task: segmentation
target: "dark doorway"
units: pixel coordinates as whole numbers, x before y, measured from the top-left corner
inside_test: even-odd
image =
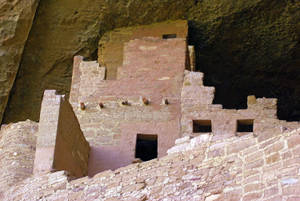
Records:
[[[254,120],[252,119],[246,119],[244,120],[237,120],[237,132],[253,132],[253,124]]]
[[[158,154],[157,137],[157,135],[143,134],[137,134],[136,146],[135,155],[136,158],[140,158],[142,161],[146,161],[151,160],[155,158],[157,158]]]
[[[164,39],[170,39],[175,38],[178,36],[175,34],[165,34],[161,37]]]
[[[205,133],[212,132],[211,120],[193,120],[193,133]]]

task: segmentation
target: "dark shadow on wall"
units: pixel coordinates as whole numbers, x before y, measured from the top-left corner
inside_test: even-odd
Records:
[[[203,23],[194,21],[189,21],[189,44],[194,45],[196,54],[196,70],[205,73],[204,80],[204,84],[208,86],[214,86],[216,89],[214,104],[221,104],[228,109],[243,109],[247,108],[247,95],[254,95],[257,97],[278,98],[278,109],[277,114],[279,119],[291,121],[300,121],[300,60],[299,35],[292,41],[280,30],[276,33],[273,27],[267,27],[266,22],[256,21],[255,16],[260,16],[264,11],[254,11],[255,13],[250,15],[251,9],[244,13],[239,13],[219,19],[220,22],[213,26],[207,23]],[[252,23],[256,23],[257,30],[251,30]],[[290,44],[289,48],[286,44]]]

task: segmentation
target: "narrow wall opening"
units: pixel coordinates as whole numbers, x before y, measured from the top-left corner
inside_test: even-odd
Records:
[[[157,135],[149,134],[137,134],[136,145],[135,154],[135,158],[138,158],[142,160],[142,161],[146,161],[151,160],[157,158],[158,154],[158,149],[157,142],[158,140]]]
[[[163,34],[162,37],[164,39],[172,39],[177,37],[177,34]]]

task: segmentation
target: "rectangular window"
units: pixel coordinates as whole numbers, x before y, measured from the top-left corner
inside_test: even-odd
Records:
[[[253,124],[254,120],[252,119],[245,119],[243,120],[237,120],[237,132],[253,132],[253,126],[254,122]]]
[[[136,145],[135,153],[135,157],[141,159],[142,161],[146,161],[154,159],[158,157],[157,135],[143,134],[137,134]]]
[[[212,132],[212,127],[211,120],[193,120],[193,133],[207,133]]]
[[[165,39],[170,39],[175,38],[178,36],[175,34],[166,34],[162,35],[162,38]]]

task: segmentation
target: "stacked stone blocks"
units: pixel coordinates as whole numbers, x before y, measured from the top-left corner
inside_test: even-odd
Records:
[[[64,96],[58,95],[55,94],[55,90],[46,90],[43,98],[39,128],[39,133],[37,141],[37,148],[35,156],[34,169],[35,174],[37,174],[60,170],[67,170],[71,176],[79,177],[87,175],[89,153],[90,149],[89,144],[86,140],[80,128],[80,126],[71,106],[68,101],[64,99]]]
[[[216,200],[247,201],[251,200],[272,201],[278,200],[293,201],[300,199],[300,151],[300,131],[299,127],[290,131],[282,133],[274,133],[266,139],[262,141],[252,135],[247,135],[240,137],[235,136],[225,139],[215,141],[210,135],[202,135],[191,139],[187,137],[177,140],[177,145],[169,151],[167,156],[157,159],[120,168],[114,171],[109,170],[100,173],[91,178],[86,177],[68,182],[68,176],[62,172],[53,173],[29,178],[20,183],[18,187],[11,188],[5,196],[5,200],[36,200],[40,199],[49,200],[101,200],[110,201],[122,200],[126,201],[133,200],[141,201],[146,200],[190,200],[194,201],[203,200]]]

